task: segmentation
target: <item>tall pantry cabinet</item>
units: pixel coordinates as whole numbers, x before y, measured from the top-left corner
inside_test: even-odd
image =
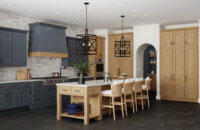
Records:
[[[161,95],[161,99],[180,101],[184,101],[197,102],[198,100],[198,28],[187,28],[187,29],[165,30],[161,31],[160,53],[160,79]]]

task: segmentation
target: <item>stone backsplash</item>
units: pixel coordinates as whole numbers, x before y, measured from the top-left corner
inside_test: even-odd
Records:
[[[77,33],[79,33],[83,32],[83,28],[69,26],[58,23],[47,21],[34,19],[20,16],[12,14],[1,12],[0,13],[0,27],[5,27],[18,29],[27,30],[28,32],[29,28],[29,23],[42,22],[59,25],[67,27],[66,32],[66,36],[75,37]],[[51,58],[45,57],[47,58],[37,57],[28,57],[27,60],[27,68],[31,68],[31,73],[32,77],[40,77],[51,76],[51,73],[54,72],[59,72],[61,64],[61,58]],[[0,81],[5,80],[15,80],[18,67],[0,67]],[[64,76],[73,77],[77,75],[74,72],[73,67],[69,67],[66,69],[61,71],[63,72],[62,75]],[[28,34],[27,36],[27,45],[28,43]]]

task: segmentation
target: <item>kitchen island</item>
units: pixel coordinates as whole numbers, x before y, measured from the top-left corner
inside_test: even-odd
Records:
[[[61,120],[62,117],[68,117],[73,118],[80,119],[84,120],[84,125],[88,125],[89,123],[89,119],[95,118],[94,119],[100,120],[102,119],[101,102],[101,91],[106,89],[110,88],[111,82],[103,82],[103,80],[94,80],[92,81],[86,81],[86,83],[84,84],[79,84],[76,82],[72,82],[55,84],[57,85],[57,120]],[[84,103],[84,116],[80,116],[72,115],[67,114],[67,112],[63,112],[62,109],[62,95],[70,95],[71,97],[71,103],[77,103],[81,102]]]

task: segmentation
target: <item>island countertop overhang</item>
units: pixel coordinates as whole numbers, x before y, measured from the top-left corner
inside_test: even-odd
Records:
[[[59,86],[63,86],[78,87],[91,87],[102,86],[111,85],[112,83],[112,81],[108,82],[104,82],[103,80],[93,80],[91,81],[86,81],[85,84],[80,84],[77,82],[73,82],[59,83],[55,85]]]

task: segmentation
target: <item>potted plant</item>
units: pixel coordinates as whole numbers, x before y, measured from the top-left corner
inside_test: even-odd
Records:
[[[79,75],[79,84],[84,84],[85,83],[84,76],[84,75],[88,75],[89,74],[91,70],[90,69],[93,64],[88,62],[85,62],[81,60],[80,61],[76,61],[73,66],[74,67],[74,71],[78,74],[76,75]]]

